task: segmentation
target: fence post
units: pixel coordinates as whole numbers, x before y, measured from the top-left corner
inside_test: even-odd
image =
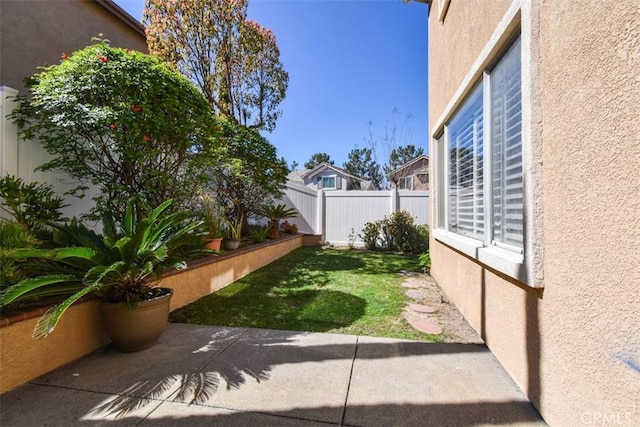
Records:
[[[395,187],[390,190],[390,214],[393,214],[397,212],[399,207],[399,202],[398,191]]]
[[[317,200],[315,233],[321,235],[321,241],[324,242],[325,240],[325,232],[324,228],[325,222],[325,210],[324,189],[318,189]]]
[[[10,121],[6,116],[12,112],[15,106],[15,102],[9,98],[17,95],[18,91],[5,86],[0,86],[0,177],[9,174],[18,176],[19,172],[18,167],[18,131],[17,126]]]

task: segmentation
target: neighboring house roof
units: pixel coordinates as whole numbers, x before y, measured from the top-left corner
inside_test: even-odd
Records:
[[[360,177],[351,174],[343,169],[324,162],[311,169],[305,170],[296,170],[289,173],[288,178],[289,180],[297,182],[303,182],[307,178],[311,179],[316,175],[326,170],[331,170],[355,181],[360,181],[362,189],[373,188],[371,182]]]
[[[362,178],[349,173],[343,169],[327,163],[321,163],[314,168],[305,172],[308,172],[301,177],[306,178],[311,178],[317,174],[325,170],[330,169],[347,177],[353,178],[354,180],[358,180],[362,182],[370,182]]]
[[[291,181],[298,182],[304,182],[304,180],[303,175],[306,174],[307,170],[293,170],[288,174],[287,179]]]
[[[423,154],[417,157],[410,161],[409,161],[395,169],[388,174],[389,177],[401,174],[403,170],[407,169],[416,163],[425,159],[428,163],[429,157]],[[428,173],[428,165],[417,169],[412,173]]]

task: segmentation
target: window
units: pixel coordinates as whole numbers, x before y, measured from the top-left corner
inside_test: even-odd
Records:
[[[335,175],[331,176],[326,176],[318,177],[318,189],[341,189],[341,178]]]
[[[413,189],[413,179],[412,175],[407,177],[403,177],[399,178],[398,187],[400,189],[405,189],[409,190]]]
[[[440,186],[437,226],[451,233],[478,241],[480,246],[496,246],[517,253],[523,253],[523,222],[522,119],[521,68],[520,38],[518,37],[492,69],[485,71],[482,80],[474,88],[444,127],[444,132],[436,142],[440,182],[446,184]]]

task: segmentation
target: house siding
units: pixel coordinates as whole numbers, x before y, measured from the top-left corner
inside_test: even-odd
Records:
[[[428,158],[424,158],[415,162],[415,163],[409,165],[404,168],[400,168],[397,172],[391,174],[393,188],[397,188],[399,180],[405,177],[412,177],[412,188],[407,190],[429,190],[429,172],[428,170],[429,162]]]
[[[432,274],[447,296],[461,311],[550,425],[634,425],[640,418],[640,368],[640,273],[636,263],[640,256],[640,124],[637,107],[640,103],[640,6],[636,0],[605,2],[570,0],[555,2],[536,0],[508,1],[452,0],[444,21],[438,21],[437,1],[433,4],[429,19],[429,74],[431,150],[433,154],[442,114],[454,101],[470,70],[507,12],[517,6],[521,20],[523,44],[523,97],[523,128],[530,153],[525,159],[525,189],[531,196],[525,209],[532,222],[525,235],[530,244],[524,248],[540,290],[510,278],[431,238]],[[437,193],[432,199],[432,219],[436,210]]]
[[[38,71],[37,67],[59,63],[63,51],[69,54],[92,43],[91,38],[101,33],[110,41],[112,46],[131,48],[143,52],[147,52],[147,46],[144,34],[132,27],[96,1],[71,0],[53,1],[1,0],[0,5],[0,50],[2,57],[0,64],[0,86],[7,86],[17,90],[24,94],[24,79],[31,76]]]

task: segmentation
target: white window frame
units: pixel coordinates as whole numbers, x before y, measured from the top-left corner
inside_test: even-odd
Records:
[[[433,235],[436,240],[460,252],[486,266],[531,287],[543,288],[542,252],[542,219],[535,217],[533,205],[540,206],[541,193],[532,191],[536,188],[535,182],[540,172],[538,165],[541,157],[538,141],[532,142],[531,134],[535,128],[531,104],[534,90],[537,84],[532,78],[532,55],[536,49],[532,47],[531,4],[526,0],[514,0],[450,101],[432,128],[433,150],[436,157],[433,167],[435,180],[434,187],[434,218]],[[493,245],[485,240],[479,241],[446,230],[448,212],[446,194],[449,162],[443,159],[448,153],[448,138],[446,125],[479,82],[483,80],[485,71],[491,68],[511,44],[519,32],[521,39],[522,118],[522,143],[524,226],[524,250],[515,251],[503,245]],[[489,172],[484,170],[485,183]],[[490,227],[491,223],[485,219],[485,223]]]

